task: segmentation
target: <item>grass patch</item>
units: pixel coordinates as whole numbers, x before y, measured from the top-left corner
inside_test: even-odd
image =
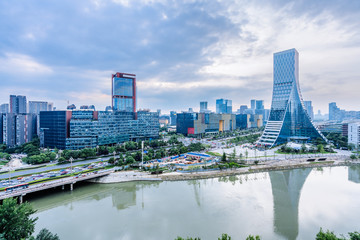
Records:
[[[221,157],[222,155],[222,154],[215,152],[206,152],[206,154],[213,156]]]

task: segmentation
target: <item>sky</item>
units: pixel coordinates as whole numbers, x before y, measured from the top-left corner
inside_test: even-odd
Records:
[[[95,105],[98,110],[104,110],[106,106],[111,105],[111,73],[121,72],[136,74],[137,81],[138,109],[161,109],[163,113],[186,110],[190,107],[199,111],[199,101],[207,101],[210,109],[215,110],[215,100],[219,98],[232,99],[234,111],[241,105],[250,105],[250,99],[265,99],[265,107],[270,109],[273,83],[272,73],[273,53],[296,47],[300,56],[300,85],[303,99],[312,101],[315,112],[319,109],[324,113],[328,112],[328,103],[335,101],[340,108],[348,110],[360,110],[360,0],[298,0],[293,2],[286,0],[260,0],[256,1],[228,0],[171,0],[60,0],[0,0],[0,103],[8,103],[10,94],[25,95],[28,101],[50,101],[59,109],[65,109],[68,103],[77,105]]]

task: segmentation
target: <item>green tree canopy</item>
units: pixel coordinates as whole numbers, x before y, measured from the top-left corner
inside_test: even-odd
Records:
[[[36,212],[29,203],[25,203],[18,205],[16,199],[9,198],[4,200],[2,205],[0,207],[0,234],[3,234],[4,238],[8,240],[17,240],[30,237],[34,231],[35,223],[38,218],[33,218],[29,217]]]

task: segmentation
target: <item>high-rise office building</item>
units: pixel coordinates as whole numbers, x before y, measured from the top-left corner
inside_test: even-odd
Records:
[[[255,110],[256,106],[256,101],[257,100],[253,99],[249,102],[251,102],[251,109],[254,110]]]
[[[9,104],[1,104],[0,107],[0,113],[9,113]]]
[[[327,139],[316,129],[305,110],[300,91],[299,80],[299,63],[298,52],[294,49],[279,52],[274,54],[274,69],[273,76],[274,80],[273,89],[273,96],[270,115],[263,134],[258,142],[258,145],[271,147],[280,144],[293,140],[302,142],[314,140],[320,138],[327,142]]]
[[[172,126],[176,126],[176,123],[177,115],[176,111],[170,111],[170,125]]]
[[[112,75],[112,106],[113,110],[117,111],[136,112],[136,75],[132,74],[125,73],[121,73],[117,72],[117,73]]]
[[[256,100],[256,108],[254,109],[259,110],[263,110],[264,108],[264,100]]]
[[[313,110],[312,101],[303,101],[305,108],[307,112],[311,119],[312,121],[314,118],[314,114]]]
[[[10,113],[27,113],[27,105],[26,96],[22,96],[18,95],[19,96],[14,95],[10,95]]]
[[[341,120],[340,116],[341,112],[340,108],[337,107],[336,102],[332,102],[330,103],[329,104],[329,120]]]
[[[200,102],[200,113],[207,112],[208,108],[208,102],[206,101],[202,101],[204,102]]]
[[[227,113],[231,114],[232,112],[232,100],[222,99],[217,99],[216,102],[216,113],[220,114],[223,113]]]
[[[49,107],[48,102],[38,101],[29,101],[29,113],[38,114],[41,112],[39,111],[48,111]]]
[[[6,114],[0,114],[1,118],[2,118],[0,122],[2,123],[0,128],[2,131],[2,135],[1,133],[2,138],[0,142],[2,142],[7,145],[11,147],[23,144],[31,141],[33,137],[36,133],[36,114],[25,114],[21,113],[17,114],[13,113],[8,113]]]
[[[246,112],[244,111],[248,109],[248,106],[246,105],[241,105],[239,109],[239,114],[243,114]]]

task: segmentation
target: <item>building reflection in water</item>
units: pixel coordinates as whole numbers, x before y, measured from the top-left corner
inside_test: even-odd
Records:
[[[348,180],[355,183],[360,183],[360,166],[349,166],[348,169]]]
[[[274,205],[274,231],[278,234],[290,240],[296,239],[298,235],[298,206],[302,188],[306,180],[312,169],[310,168],[303,169],[298,169],[287,171],[277,171],[269,172],[272,188],[273,197]]]
[[[73,202],[94,200],[99,201],[111,196],[112,200],[112,205],[119,210],[125,209],[136,205],[136,199],[138,191],[147,188],[153,188],[159,186],[160,182],[125,182],[127,183],[109,184],[92,184],[85,186],[80,186],[70,193],[68,192],[60,192],[46,198],[39,199],[41,202],[38,208],[35,202],[35,208],[40,212],[44,211],[48,209],[63,205],[68,206],[71,211],[74,207],[72,204]],[[142,205],[144,209],[144,204],[142,197]]]

